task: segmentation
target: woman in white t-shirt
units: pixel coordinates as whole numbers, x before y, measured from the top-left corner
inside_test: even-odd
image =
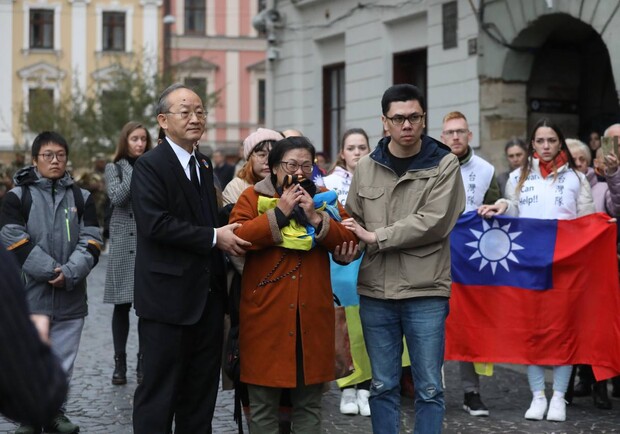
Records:
[[[523,166],[510,173],[506,187],[506,199],[500,199],[493,205],[482,205],[478,210],[479,214],[487,218],[496,214],[543,219],[573,219],[595,212],[589,183],[583,174],[577,170],[561,130],[548,119],[541,119],[534,127],[528,149],[528,157]],[[525,415],[525,419],[542,420],[546,411],[548,421],[564,421],[566,417],[566,402],[564,398],[569,382],[572,369],[572,365],[553,366],[553,394],[547,410],[547,399],[545,395],[544,366],[528,365],[528,378],[533,397],[531,404]]]

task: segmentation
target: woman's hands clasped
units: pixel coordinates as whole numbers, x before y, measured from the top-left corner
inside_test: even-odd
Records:
[[[309,222],[316,228],[321,222],[321,217],[315,210],[313,197],[299,184],[293,184],[284,188],[284,189],[277,206],[287,217],[290,217],[296,204],[300,206]]]

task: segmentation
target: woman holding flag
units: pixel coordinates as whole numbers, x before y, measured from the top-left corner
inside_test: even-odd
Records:
[[[577,171],[575,163],[568,149],[564,136],[558,126],[548,119],[543,118],[534,127],[528,147],[528,157],[523,166],[510,173],[506,188],[506,199],[499,199],[494,205],[482,205],[477,212],[486,218],[499,214],[529,218],[567,220],[590,214],[595,212],[589,183],[583,174]],[[542,420],[546,412],[548,421],[564,421],[566,417],[566,403],[564,396],[568,387],[572,369],[572,365],[553,366],[553,388],[554,392],[549,404],[545,395],[544,366],[530,365],[528,369],[528,380],[534,397],[524,417],[531,420]]]

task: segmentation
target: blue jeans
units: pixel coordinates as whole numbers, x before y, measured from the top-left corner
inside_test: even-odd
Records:
[[[559,366],[553,366],[553,390],[562,393],[566,393],[569,384],[572,371],[572,365],[563,365]],[[528,381],[532,392],[541,391],[545,391],[545,384],[544,367],[537,365],[528,365]]]
[[[403,350],[403,335],[405,336],[411,361],[411,367],[415,388],[415,425],[414,434],[430,434],[441,433],[443,416],[445,411],[441,369],[444,361],[445,339],[445,323],[449,310],[449,299],[442,297],[423,297],[398,300],[384,300],[361,296],[360,301],[360,314],[366,346],[372,366],[372,380],[370,392],[370,403],[373,434],[398,434],[400,424],[400,394],[401,358]]]

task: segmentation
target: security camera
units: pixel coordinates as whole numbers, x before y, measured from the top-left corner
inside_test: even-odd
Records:
[[[265,9],[252,18],[252,24],[256,31],[260,33],[264,33],[268,30],[268,26],[271,25],[275,27],[278,23],[279,25],[282,21],[282,15],[275,9]]]
[[[277,41],[276,35],[274,31],[269,31],[267,34],[267,42],[270,44],[275,44]]]
[[[272,46],[267,49],[267,61],[268,59],[271,63],[272,62],[279,59],[280,55],[280,50],[277,48]]]
[[[282,17],[279,11],[275,9],[270,9],[265,11],[267,16],[267,18],[270,22],[274,23],[278,23],[281,21]]]
[[[267,23],[265,15],[265,9],[258,14],[252,18],[252,24],[256,31],[260,33],[265,33],[267,28]]]

